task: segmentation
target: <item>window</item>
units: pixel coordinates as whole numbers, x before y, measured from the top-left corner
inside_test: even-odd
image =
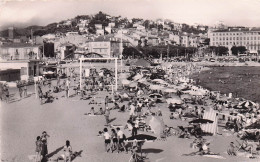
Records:
[[[254,37],[254,40],[256,40],[256,37]]]
[[[228,42],[226,42],[226,45],[228,45]]]
[[[213,46],[215,46],[215,43],[213,41]]]
[[[237,37],[237,40],[239,40],[239,37]]]
[[[235,40],[235,37],[233,37],[233,40]]]

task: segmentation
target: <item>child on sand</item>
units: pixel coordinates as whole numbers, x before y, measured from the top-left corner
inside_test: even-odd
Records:
[[[44,132],[43,130],[41,138],[42,144],[42,148],[41,152],[42,158],[46,158],[44,157],[48,154],[47,141],[47,137],[50,137],[45,130]]]
[[[66,144],[63,149],[64,153],[64,162],[67,162],[68,159],[68,162],[71,162],[72,148],[70,145],[70,141],[68,140],[67,139]]]
[[[36,144],[36,155],[35,162],[40,162],[42,158],[41,154],[42,146],[41,137],[39,136],[37,136],[35,144]]]
[[[125,141],[124,136],[125,136],[122,130],[121,131],[119,127],[117,127],[117,135],[119,143],[118,148],[119,150],[119,147],[123,147],[124,150],[127,154],[127,150],[125,146],[124,139]]]
[[[236,148],[235,150],[236,147],[233,142],[230,142],[230,144],[227,150],[228,155],[235,156],[236,156]]]
[[[119,154],[118,145],[118,141],[117,134],[114,128],[113,130],[112,128],[111,132],[112,132],[111,137],[113,144],[112,142],[111,150],[113,154],[113,151],[117,151]]]
[[[104,135],[105,143],[105,151],[108,152],[109,152],[110,148],[111,148],[110,144],[111,142],[110,138],[111,138],[110,134],[108,133],[108,129],[106,128],[105,127],[103,131],[104,131],[103,137]]]

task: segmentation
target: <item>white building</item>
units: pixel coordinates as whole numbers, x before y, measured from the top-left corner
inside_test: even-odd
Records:
[[[245,46],[248,50],[252,51],[256,51],[260,50],[260,28],[228,28],[230,29],[216,30],[209,33],[210,42],[210,46],[224,46],[229,48],[229,49],[233,47],[231,46]]]

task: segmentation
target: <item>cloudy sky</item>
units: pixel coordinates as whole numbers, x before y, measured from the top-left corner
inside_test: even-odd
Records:
[[[197,23],[207,25],[213,25],[218,21],[224,21],[226,25],[260,26],[260,0],[73,0],[5,0],[0,5],[0,26],[15,25],[47,25],[48,23],[57,22],[65,19],[72,18],[78,15],[87,14],[95,14],[99,11],[102,11],[113,16],[122,15],[120,16],[131,18],[135,17],[149,19],[163,18],[172,20],[176,22],[192,24]]]

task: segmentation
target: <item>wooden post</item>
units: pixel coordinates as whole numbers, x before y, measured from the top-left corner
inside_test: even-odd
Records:
[[[118,87],[117,86],[118,75],[117,74],[117,58],[115,58],[115,88],[116,92]]]
[[[80,92],[82,89],[82,59],[80,57]]]

